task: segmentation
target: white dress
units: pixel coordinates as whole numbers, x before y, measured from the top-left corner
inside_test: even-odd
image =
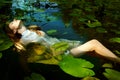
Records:
[[[20,42],[25,45],[26,45],[32,42],[38,42],[46,46],[47,47],[48,47],[58,42],[63,41],[68,42],[70,47],[71,48],[76,47],[82,43],[79,41],[74,40],[60,39],[55,38],[51,37],[46,34],[44,35],[46,36],[40,36],[35,32],[28,30],[27,30],[23,32],[22,35]]]

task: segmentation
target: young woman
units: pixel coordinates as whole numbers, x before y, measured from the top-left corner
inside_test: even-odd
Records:
[[[108,49],[99,42],[98,40],[94,39],[87,42],[83,44],[80,43],[80,41],[75,41],[64,39],[60,39],[54,38],[47,36],[47,35],[44,31],[40,30],[36,29],[38,30],[35,30],[27,29],[21,20],[17,20],[15,19],[11,22],[10,22],[8,27],[5,28],[7,29],[5,29],[7,33],[10,38],[14,43],[18,50],[25,50],[25,46],[32,42],[37,42],[41,43],[47,47],[48,47],[56,43],[61,41],[65,41],[69,43],[69,50],[68,50],[70,54],[72,54],[74,56],[78,56],[82,54],[83,53],[85,53],[91,51],[95,51],[97,54],[102,56],[108,59],[113,61],[118,62],[120,63],[120,61],[119,57],[118,57]]]

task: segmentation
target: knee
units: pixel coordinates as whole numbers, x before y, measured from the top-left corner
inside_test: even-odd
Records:
[[[96,39],[92,39],[91,42],[93,43],[97,43],[100,42]]]

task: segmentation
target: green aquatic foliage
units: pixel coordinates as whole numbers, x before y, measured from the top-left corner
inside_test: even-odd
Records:
[[[92,67],[93,69],[94,65],[88,61],[85,60],[80,58],[74,58],[73,56],[69,55],[65,56],[67,55],[63,55],[63,59],[60,61],[59,65],[62,70],[67,73],[75,77],[83,78],[84,77],[90,76],[94,76],[95,74],[93,70],[91,70]]]
[[[51,49],[54,56],[57,55],[64,53],[69,47],[68,42],[61,41],[61,42],[56,43],[51,46]]]
[[[57,33],[57,30],[53,29],[50,30],[49,31],[48,29],[47,34],[52,35]]]
[[[33,73],[29,76],[24,78],[24,80],[47,80],[41,75],[36,73]]]
[[[120,80],[120,76],[119,78],[120,74],[120,72],[112,69],[105,69],[105,73],[104,71],[103,74],[108,80]]]
[[[114,51],[114,52],[119,55],[120,55],[120,52],[117,50]]]
[[[2,53],[0,53],[0,58],[2,58]]]
[[[62,56],[60,55],[53,55],[53,52],[47,48],[43,45],[39,43],[32,43],[28,44],[26,48],[28,56],[27,60],[29,64],[30,63],[39,63],[48,64],[57,65],[62,58]]]
[[[67,42],[60,42],[56,43],[50,47],[50,51],[49,54],[46,54],[45,57],[49,56],[49,58],[44,59],[40,60],[40,59],[34,62],[38,63],[49,64],[59,65],[58,64],[60,60],[61,62],[62,58],[61,54],[65,54],[64,53],[69,47]],[[40,48],[38,51],[39,53]],[[37,49],[36,47],[35,49]],[[44,55],[44,54],[43,53],[43,55]],[[33,57],[32,56],[32,58],[33,58]]]
[[[113,42],[120,43],[120,37],[117,37],[109,39],[109,42]]]
[[[92,28],[102,26],[101,22],[100,22],[97,20],[96,20],[92,22],[90,20],[85,24],[89,27]]]
[[[40,63],[52,65],[58,65],[58,64],[60,60],[60,57],[62,59],[61,55],[53,57],[52,57],[49,59],[45,59],[36,61],[35,63]]]
[[[13,44],[6,35],[5,35],[1,33],[0,36],[0,58],[2,58],[2,51],[3,51],[11,47]]]
[[[113,65],[110,63],[104,63],[102,66],[102,67],[107,68],[113,68]]]
[[[7,39],[9,38],[3,34],[0,34],[0,51],[1,51],[5,50],[9,48],[14,44],[9,40],[11,39]]]
[[[0,8],[8,4],[8,3],[12,3],[12,1],[4,0],[0,0]]]
[[[81,80],[101,80],[95,77],[86,77]]]
[[[120,34],[120,31],[118,30],[110,30],[113,32],[117,34]]]
[[[108,32],[105,28],[99,27],[95,29],[97,30],[96,31],[99,33],[107,33]]]

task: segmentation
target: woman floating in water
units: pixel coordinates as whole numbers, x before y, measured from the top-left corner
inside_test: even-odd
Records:
[[[5,30],[10,38],[14,43],[17,49],[20,50],[26,50],[25,46],[26,47],[29,43],[31,43],[35,42],[40,43],[48,48],[56,43],[61,42],[59,41],[68,42],[69,46],[67,49],[69,50],[64,50],[68,52],[67,53],[72,55],[74,56],[78,56],[82,54],[87,52],[94,51],[96,52],[96,54],[100,55],[106,58],[107,59],[120,63],[120,58],[118,57],[108,49],[99,42],[98,40],[94,39],[91,40],[83,44],[80,43],[80,41],[76,41],[64,39],[60,39],[54,38],[47,36],[47,34],[43,31],[38,28],[39,27],[35,27],[34,26],[35,30],[31,27],[30,29],[27,29],[21,20],[18,20],[14,19],[13,21],[9,23],[9,26],[5,27]]]

